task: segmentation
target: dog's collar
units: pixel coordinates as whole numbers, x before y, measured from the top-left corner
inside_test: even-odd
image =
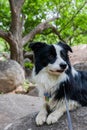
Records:
[[[44,95],[45,101],[49,102],[49,100],[51,97],[51,93],[45,92]]]

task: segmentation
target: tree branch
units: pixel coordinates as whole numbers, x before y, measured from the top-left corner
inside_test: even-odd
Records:
[[[54,17],[44,21],[44,22],[39,24],[38,26],[37,24],[37,27],[33,29],[30,33],[25,36],[24,37],[22,40],[22,45],[24,46],[26,43],[34,38],[36,34],[39,34],[43,31],[49,28],[51,28],[53,27],[49,24],[47,23],[54,21],[54,20],[59,18],[59,16],[55,16],[57,17]],[[56,32],[55,30],[56,34],[58,33]],[[55,29],[56,31],[56,28]]]
[[[60,32],[58,32],[56,27],[50,24],[48,25],[51,30],[52,28],[52,32],[56,34],[60,40],[66,43],[60,34]]]
[[[87,2],[86,0],[84,3],[77,11],[72,17],[64,26],[60,31],[60,32],[68,26],[73,20],[77,15],[83,8]]]
[[[7,32],[0,30],[0,37],[4,39],[4,40],[8,42],[9,45],[13,45],[17,43],[16,42],[15,43],[12,35],[11,32]]]
[[[0,37],[6,40],[7,42],[8,37],[8,33],[2,30],[0,30]]]
[[[59,18],[59,16],[55,16],[55,17],[50,18],[44,21],[43,23],[48,23],[53,21]]]

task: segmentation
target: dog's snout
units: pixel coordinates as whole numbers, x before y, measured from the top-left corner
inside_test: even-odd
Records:
[[[64,69],[68,66],[66,64],[62,63],[60,65],[61,69]]]

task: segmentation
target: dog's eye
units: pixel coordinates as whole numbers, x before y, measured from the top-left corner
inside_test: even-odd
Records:
[[[54,57],[51,53],[49,56],[49,59],[53,59]]]

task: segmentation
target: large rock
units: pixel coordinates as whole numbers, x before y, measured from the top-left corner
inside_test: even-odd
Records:
[[[74,65],[79,63],[83,63],[87,61],[87,44],[82,45],[74,46],[72,47],[73,53],[68,54],[70,55],[71,64],[72,63]]]
[[[11,91],[18,87],[23,85],[25,77],[24,72],[24,71],[20,65],[15,61],[11,60],[7,60],[9,61],[0,61],[0,92],[6,93]]]
[[[42,101],[39,97],[35,97],[19,94],[6,94],[4,95],[0,95],[0,130],[4,130],[4,127],[8,126],[9,123],[13,123],[16,119],[19,119],[32,113],[38,112],[39,111],[41,106],[42,106]]]
[[[10,124],[6,127],[5,128],[4,130],[69,130],[68,127],[67,119],[67,115],[66,114],[62,117],[60,119],[58,122],[58,123],[51,125],[49,125],[49,126],[45,124],[42,126],[36,126],[35,121],[35,116],[37,115],[33,114],[32,115],[28,115],[22,118],[17,120],[12,124]],[[87,130],[87,108],[83,107],[84,108],[80,108],[70,113],[71,115],[72,120],[73,130]]]
[[[43,126],[37,127],[35,123],[35,118],[37,113],[40,109],[42,105],[42,100],[38,97],[34,97],[25,95],[7,94],[5,95],[0,95],[0,130],[70,130],[68,129],[67,118],[67,114],[64,114],[57,123],[49,126],[45,124]],[[73,126],[73,130],[87,130],[87,109],[86,107],[82,107],[78,109],[71,112],[70,113],[72,121]]]
[[[86,62],[80,63],[78,63],[74,65],[75,69],[85,71],[87,71],[87,60]]]

